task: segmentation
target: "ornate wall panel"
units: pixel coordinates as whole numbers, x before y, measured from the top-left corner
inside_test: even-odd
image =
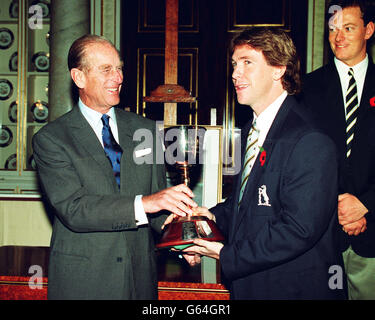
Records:
[[[141,0],[137,3],[139,4],[138,25],[138,32],[164,32],[165,28],[165,0]],[[198,32],[199,28],[198,23],[198,13],[197,0],[179,0],[179,32]]]
[[[138,88],[137,113],[141,114],[148,118],[155,120],[163,120],[163,109],[164,107],[162,103],[147,103],[143,102],[143,97],[148,96],[152,90],[156,90],[157,86],[164,82],[164,49],[159,49],[138,48]],[[198,85],[198,48],[183,48],[179,50],[178,67],[178,83],[191,93],[194,97],[198,95],[197,89]],[[187,123],[191,124],[196,122],[196,111],[197,104],[178,103],[178,123],[184,124]]]
[[[253,26],[274,26],[290,29],[291,24],[290,9],[290,0],[275,0],[259,1],[237,0],[228,0],[228,31],[237,31],[242,28]]]
[[[178,37],[179,51],[178,84],[183,86],[197,98],[196,113],[193,106],[178,104],[178,124],[194,123],[196,118],[199,124],[206,125],[211,123],[211,110],[215,111],[217,125],[222,125],[226,139],[224,143],[226,162],[235,156],[235,130],[242,127],[247,121],[251,112],[251,108],[237,104],[231,78],[232,69],[228,47],[231,38],[246,27],[261,26],[281,27],[289,31],[296,44],[301,60],[304,73],[306,64],[307,0],[269,0],[265,1],[247,0],[219,0],[213,1],[179,0],[179,33]],[[141,99],[164,82],[164,66],[165,26],[165,0],[128,0],[124,2],[123,20],[123,38],[126,82],[122,94],[122,100],[129,109],[156,120],[163,120],[163,104],[151,103],[145,104]],[[227,181],[230,187],[231,176],[224,177],[224,199],[231,189],[226,187]]]
[[[48,104],[48,90],[50,58],[49,54],[50,36],[50,1],[16,0],[2,0],[0,12],[0,154],[0,194],[38,193],[38,188],[34,169],[35,169],[32,155],[31,140],[33,135],[44,125],[48,122],[49,109]]]

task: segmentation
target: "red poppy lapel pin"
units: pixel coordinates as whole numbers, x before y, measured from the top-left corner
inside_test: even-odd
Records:
[[[266,152],[263,147],[259,147],[260,149],[260,155],[259,160],[262,167],[265,163],[266,159]]]
[[[370,103],[371,107],[375,107],[375,96],[370,99]]]

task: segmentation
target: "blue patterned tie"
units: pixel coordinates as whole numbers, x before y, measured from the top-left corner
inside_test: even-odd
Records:
[[[111,163],[115,178],[118,185],[120,188],[120,163],[122,154],[122,150],[120,146],[114,138],[109,125],[109,115],[104,114],[101,119],[103,123],[102,136],[104,148],[107,156]]]

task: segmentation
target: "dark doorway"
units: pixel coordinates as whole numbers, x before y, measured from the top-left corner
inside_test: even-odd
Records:
[[[262,1],[240,0],[179,0],[179,50],[178,83],[183,86],[198,99],[196,106],[185,104],[178,104],[178,124],[184,124],[197,121],[198,124],[210,124],[210,112],[212,108],[216,109],[217,125],[234,125],[239,128],[246,122],[248,107],[235,106],[231,78],[230,58],[227,51],[228,43],[235,33],[248,26],[255,25],[267,25],[289,29],[294,40],[301,58],[303,72],[305,71],[306,61],[307,15],[307,0],[272,0]],[[164,46],[165,0],[124,0],[122,7],[122,53],[125,63],[125,80],[122,96],[123,103],[133,111],[155,120],[163,120],[163,105],[159,103],[143,103],[142,98],[164,82]]]

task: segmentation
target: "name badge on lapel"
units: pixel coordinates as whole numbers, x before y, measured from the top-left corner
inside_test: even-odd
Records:
[[[135,157],[137,158],[142,157],[151,153],[151,148],[144,148],[146,149],[136,150],[135,153]]]
[[[270,200],[268,195],[267,194],[267,189],[266,185],[262,185],[262,186],[258,188],[258,206],[267,206],[271,207],[271,204],[269,202]]]
[[[139,165],[146,164],[152,164],[153,162],[152,148],[145,148],[143,149],[135,150],[133,154],[133,159],[135,163],[135,164]]]

